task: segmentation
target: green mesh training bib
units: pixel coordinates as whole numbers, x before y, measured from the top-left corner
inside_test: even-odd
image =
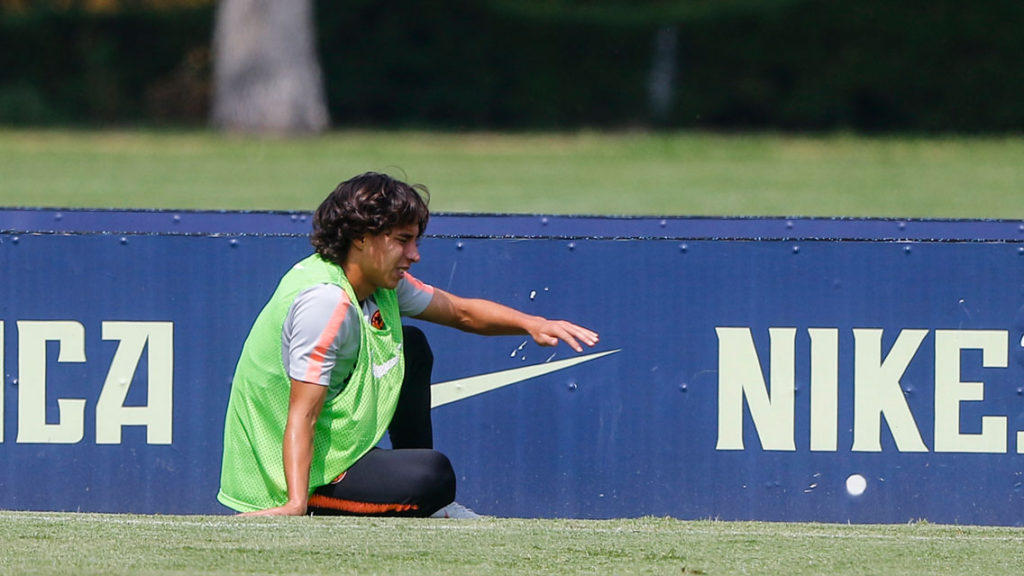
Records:
[[[352,305],[358,306],[358,300],[342,269],[315,254],[296,264],[282,279],[271,299],[258,316],[243,347],[232,384],[225,424],[221,482],[218,501],[239,512],[260,510],[286,504],[287,494],[282,451],[291,385],[283,364],[281,342],[284,321],[296,296],[305,289],[323,283],[336,284],[345,291]],[[397,298],[393,290],[379,289],[373,294],[387,328],[380,330],[372,327],[360,312],[360,342],[359,355],[348,382],[337,396],[326,401],[315,428],[314,449],[310,473],[310,491],[331,482],[380,441],[394,414],[404,374],[401,320]],[[347,374],[331,374],[332,385],[345,378]]]

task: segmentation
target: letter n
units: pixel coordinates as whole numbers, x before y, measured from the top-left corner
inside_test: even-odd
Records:
[[[717,450],[743,450],[743,399],[745,398],[763,450],[794,451],[794,400],[795,328],[769,328],[770,344],[770,376],[771,388],[769,392],[750,329],[743,327],[716,327],[719,343],[719,393]]]

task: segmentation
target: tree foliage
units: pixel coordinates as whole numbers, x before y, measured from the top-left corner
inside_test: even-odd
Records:
[[[767,12],[806,0],[584,0],[487,0],[498,10],[554,21],[586,22],[620,26],[661,27],[708,18]]]

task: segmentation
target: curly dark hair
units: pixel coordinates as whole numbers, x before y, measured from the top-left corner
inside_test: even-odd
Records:
[[[374,235],[387,232],[395,228],[415,223],[419,228],[420,236],[424,233],[429,217],[429,192],[425,186],[418,184],[410,185],[384,174],[368,172],[343,182],[324,200],[314,214],[311,242],[317,253],[326,259],[341,265],[346,257],[352,242],[366,235]]]

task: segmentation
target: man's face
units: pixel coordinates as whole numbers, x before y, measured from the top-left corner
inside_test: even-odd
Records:
[[[420,255],[418,250],[419,228],[417,223],[396,227],[389,231],[381,234],[366,237],[366,247],[367,265],[363,268],[367,278],[374,286],[383,288],[394,289],[412,264],[420,260]]]

